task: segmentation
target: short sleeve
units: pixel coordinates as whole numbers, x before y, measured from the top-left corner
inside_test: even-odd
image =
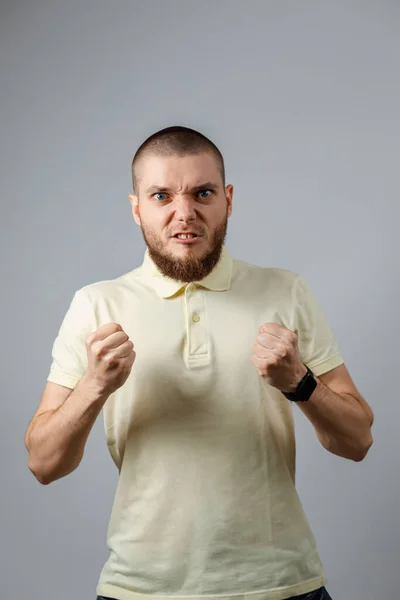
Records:
[[[294,313],[293,317],[294,327],[293,329],[298,337],[299,354],[302,362],[308,366],[313,372],[317,376],[329,371],[338,366],[344,362],[336,339],[321,307],[306,281],[301,275],[297,275],[293,285],[293,291]]]
[[[85,373],[87,369],[87,358],[86,341],[89,336],[94,330],[94,314],[89,300],[83,289],[79,289],[75,294],[63,319],[52,349],[52,362],[47,380],[48,381],[74,389]]]

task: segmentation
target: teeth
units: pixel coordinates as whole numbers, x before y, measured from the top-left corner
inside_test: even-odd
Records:
[[[176,237],[178,237],[178,239],[190,239],[196,237],[195,235],[191,234],[180,234]]]

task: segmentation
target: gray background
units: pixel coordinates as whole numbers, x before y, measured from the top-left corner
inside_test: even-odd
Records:
[[[130,161],[139,143],[156,129],[176,123],[191,126],[210,136],[224,153],[229,181],[235,185],[234,212],[229,224],[228,247],[234,256],[256,264],[294,269],[304,275],[326,312],[352,376],[375,412],[374,444],[365,462],[356,463],[333,456],[321,447],[308,420],[296,409],[299,492],[316,536],[334,600],[396,600],[399,596],[399,351],[399,249],[398,232],[400,105],[400,4],[394,0],[360,1],[120,1],[2,0],[0,17],[1,103],[1,349],[1,597],[13,600],[94,599],[98,574],[107,557],[106,530],[118,475],[107,452],[101,418],[95,424],[82,465],[70,477],[42,487],[29,472],[23,436],[42,394],[51,360],[51,346],[75,289],[92,282],[117,276],[141,264],[145,245],[130,213]]]

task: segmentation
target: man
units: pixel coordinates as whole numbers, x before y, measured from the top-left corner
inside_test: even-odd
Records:
[[[98,599],[139,600],[148,595],[185,598],[192,596],[281,600],[291,598],[330,599],[314,538],[295,488],[295,443],[292,407],[295,403],[310,420],[323,447],[339,456],[361,462],[372,443],[373,412],[355,387],[341,357],[338,345],[320,308],[302,276],[287,270],[257,267],[231,258],[225,245],[227,221],[232,211],[233,187],[225,184],[223,156],[211,141],[199,133],[183,127],[171,127],[153,135],[140,146],[132,162],[134,194],[129,195],[135,222],[141,227],[147,248],[142,266],[117,278],[88,285],[76,292],[53,345],[53,361],[40,405],[28,428],[25,441],[29,454],[29,468],[43,485],[69,474],[79,465],[90,430],[102,408],[108,447],[120,474],[108,532],[110,555],[102,571],[97,589]]]

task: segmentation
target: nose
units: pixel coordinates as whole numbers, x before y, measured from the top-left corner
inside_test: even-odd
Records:
[[[175,215],[178,221],[182,221],[187,222],[192,221],[196,219],[195,202],[192,198],[186,196],[186,197],[183,196],[176,200],[175,209]]]

